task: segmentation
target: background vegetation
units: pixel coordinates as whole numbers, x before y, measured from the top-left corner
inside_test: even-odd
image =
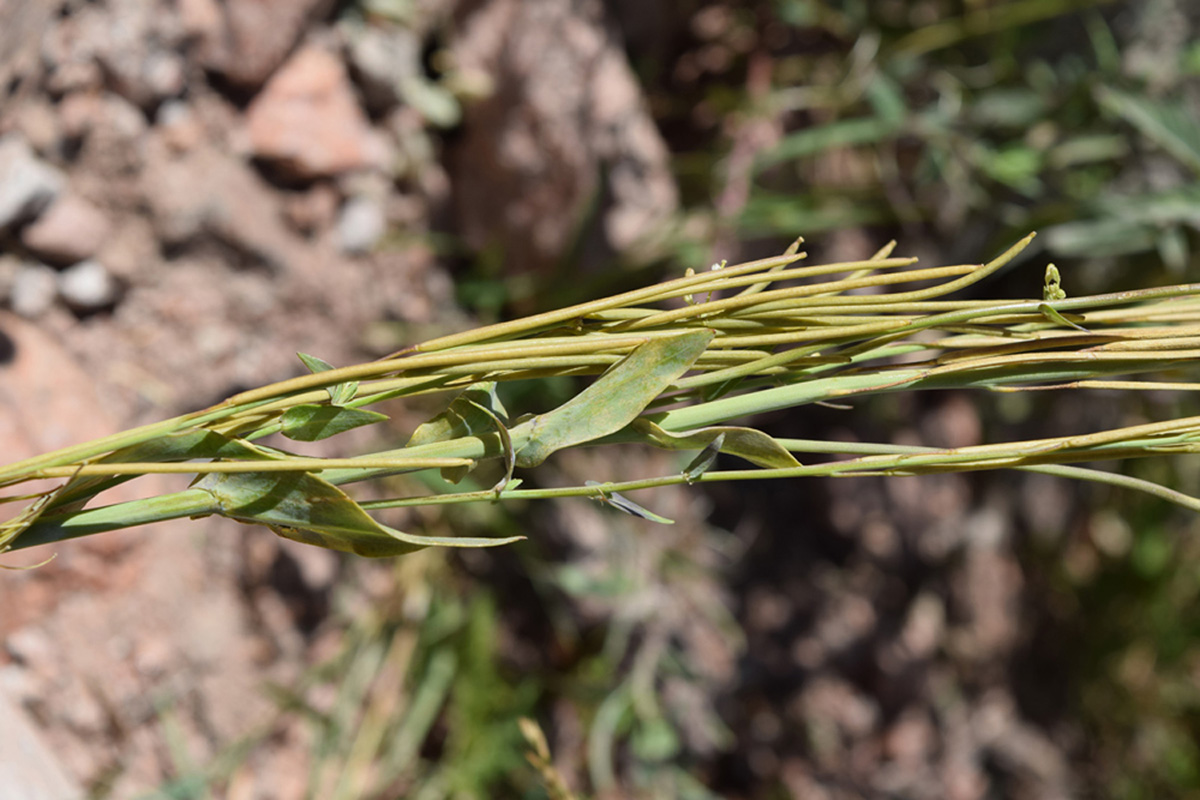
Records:
[[[268,686],[276,716],[213,759],[196,760],[170,706],[155,707],[175,776],[154,797],[234,796],[263,749],[303,722],[307,795],[314,798],[561,797],[569,790],[591,797],[1190,797],[1200,792],[1199,520],[1162,499],[1037,475],[991,474],[751,483],[661,490],[648,505],[679,522],[663,528],[585,500],[418,509],[405,521],[426,535],[529,536],[522,544],[487,551],[424,551],[379,564],[347,557],[329,593],[308,591],[295,575],[275,575],[318,663],[298,679]],[[778,253],[799,233],[817,262],[867,257],[893,237],[930,264],[983,261],[1035,228],[1041,235],[1022,257],[972,293],[980,297],[1040,297],[1044,262],[1055,260],[1070,296],[1195,280],[1200,179],[1200,13],[1184,1],[1090,2],[1083,0],[764,0],[760,2],[613,1],[603,6],[670,150],[681,202],[660,230],[619,259],[593,241],[606,198],[601,188],[566,257],[530,276],[510,251],[478,246],[450,221],[427,238],[454,267],[457,300],[479,323],[556,307],[728,259],[730,263]],[[1195,398],[1183,393],[980,395],[942,391],[769,416],[763,426],[780,436],[947,446],[1061,435],[1197,413]],[[453,159],[462,117],[480,97],[434,46],[421,56],[425,75],[406,89],[425,122],[409,144]],[[670,471],[676,457],[656,452],[608,459],[584,449],[533,472],[529,485],[552,486],[621,477],[658,459]],[[1161,458],[1128,465],[1129,473],[1196,494],[1200,473],[1189,460]],[[553,378],[504,395],[512,412],[550,408],[571,395],[572,382]],[[412,20],[414,4],[376,0],[339,7],[343,19]],[[429,335],[412,326],[378,329],[380,352]],[[548,737],[548,755],[523,735],[518,719],[536,719]],[[408,247],[412,236],[398,230],[384,247]],[[100,798],[113,791],[102,775],[89,789]]]

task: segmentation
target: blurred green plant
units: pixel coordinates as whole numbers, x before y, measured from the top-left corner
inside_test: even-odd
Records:
[[[1034,228],[1044,232],[1040,244],[1056,259],[1107,261],[1120,256],[1156,256],[1176,275],[1188,264],[1200,217],[1200,122],[1194,97],[1181,83],[1194,64],[1194,50],[1164,44],[1153,51],[1163,79],[1131,65],[1113,29],[1120,4],[1097,0],[1022,0],[988,3],[860,3],[817,0],[780,0],[755,5],[757,13],[728,11],[718,24],[696,23],[696,41],[675,72],[683,87],[656,99],[667,123],[719,130],[715,142],[701,137],[678,161],[689,209],[670,244],[686,260],[713,247],[727,255],[730,241],[744,243],[808,232],[884,226],[927,227],[936,239],[971,230],[995,242]],[[1122,24],[1127,28],[1169,10],[1162,3],[1126,8]],[[1078,280],[1089,291],[1097,291],[1103,280],[1090,269]],[[705,10],[715,20],[723,5]],[[741,200],[722,204],[724,193]]]

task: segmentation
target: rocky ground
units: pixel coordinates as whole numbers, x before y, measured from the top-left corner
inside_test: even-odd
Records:
[[[471,252],[501,252],[507,274],[548,275],[570,251],[586,271],[648,246],[679,208],[670,155],[628,61],[626,42],[648,41],[670,4],[499,0],[425,0],[334,5],[326,0],[0,0],[0,437],[0,455],[10,461],[217,401],[231,392],[297,374],[299,350],[341,365],[387,352],[371,331],[383,320],[410,332],[467,326],[434,234],[449,234]],[[734,740],[690,743],[715,788],[745,797],[778,780],[796,797],[1067,797],[1073,789],[1060,731],[1029,722],[1008,674],[1023,645],[1021,573],[1011,552],[1014,524],[1053,529],[1062,520],[1010,520],[1011,495],[982,496],[976,482],[949,477],[920,482],[837,484],[829,495],[795,495],[796,507],[765,513],[743,495],[716,494],[717,519],[746,543],[729,574],[731,598],[748,646],[702,642],[717,629],[692,628],[682,599],[658,615],[662,641],[681,635],[714,670],[706,682]],[[38,778],[48,787],[18,797],[73,797],[87,790],[125,798],[158,786],[178,769],[164,738],[164,708],[197,762],[257,725],[272,705],[260,686],[295,679],[322,647],[295,598],[323,597],[346,568],[335,555],[207,520],[102,536],[56,548],[52,563],[0,578],[0,749],[21,738],[56,767],[0,774],[5,784]],[[298,727],[281,730],[230,783],[229,797],[302,797],[308,741]],[[912,410],[912,434],[929,443],[971,443],[981,436],[972,410],[953,398]],[[1061,488],[1045,480],[1009,488],[1053,509]],[[579,543],[595,540],[596,528],[585,513],[561,524]],[[800,539],[793,524],[819,506],[828,520]],[[735,138],[751,150],[778,132],[750,128]],[[738,204],[736,173],[720,202]],[[847,235],[848,255],[872,243]]]
[[[317,0],[60,3],[13,0],[0,6],[0,298],[4,364],[0,371],[0,452],[11,461],[216,401],[232,391],[296,374],[296,350],[343,364],[377,355],[365,341],[371,324],[391,320],[414,326],[462,327],[449,276],[431,253],[427,236],[433,224],[459,233],[472,248],[504,247],[514,270],[535,272],[555,263],[577,233],[579,215],[603,187],[608,194],[596,239],[612,253],[632,246],[675,209],[666,148],[641,103],[640,91],[597,6],[583,10],[568,2],[419,3],[394,16]],[[185,524],[80,542],[37,571],[7,574],[0,591],[5,693],[14,703],[6,715],[30,714],[77,787],[106,783],[117,798],[156,786],[170,773],[155,725],[161,704],[176,705],[199,758],[245,731],[264,713],[263,680],[293,678],[307,656],[292,619],[265,577],[276,560],[297,565],[308,590],[327,590],[337,568],[333,555],[262,537],[252,567],[221,525]],[[299,796],[278,784],[282,769],[260,769],[262,786],[242,796]],[[447,63],[438,82],[426,74],[430,50]],[[459,141],[449,145],[441,133],[453,126]]]

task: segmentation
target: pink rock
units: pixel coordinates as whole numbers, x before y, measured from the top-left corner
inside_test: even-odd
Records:
[[[221,7],[216,0],[178,0],[176,7],[180,18],[181,25],[186,37],[198,41],[202,47],[213,47],[221,38],[225,23]]]
[[[220,74],[233,84],[243,89],[254,89],[260,86],[284,60],[300,38],[308,21],[321,15],[332,4],[327,0],[226,0],[220,4],[207,0],[181,0],[180,11],[185,29],[197,42],[197,51],[202,66]]]
[[[499,247],[511,268],[543,274],[556,270],[572,242],[591,239],[587,221],[597,195],[606,197],[597,218],[602,236],[615,252],[629,253],[666,227],[679,202],[666,146],[651,117],[621,43],[609,32],[602,3],[579,3],[572,0],[491,0],[460,11],[450,45],[456,69],[480,85],[493,84],[492,94],[466,106],[456,142],[447,148],[447,163],[454,191],[452,198],[464,238],[473,248]],[[579,269],[601,268],[604,260],[594,263],[579,262]]]
[[[328,176],[363,168],[384,167],[388,161],[388,149],[384,140],[372,129],[357,100],[342,61],[323,49],[311,47],[298,52],[274,75],[248,109],[248,133],[253,154],[277,167],[285,177],[304,180]]]
[[[16,461],[39,452],[45,452],[105,435],[116,429],[115,422],[98,401],[95,381],[57,340],[37,326],[8,314],[0,313],[0,331],[13,357],[0,364],[0,450],[8,461]]]
[[[79,139],[85,136],[95,127],[97,120],[101,115],[103,106],[101,96],[97,93],[84,91],[68,93],[58,104],[58,114],[63,136],[69,139]]]
[[[159,4],[136,0],[111,0],[105,3],[106,15],[89,15],[92,24],[85,26],[87,42],[103,69],[105,86],[144,111],[151,109],[164,99],[182,94],[187,78],[184,58],[178,51],[180,29],[174,15],[164,13]]]
[[[50,745],[44,740],[34,720],[17,704],[11,701],[6,692],[0,691],[0,725],[7,734],[0,738],[0,764],[4,765],[5,791],[15,797],[37,797],[52,800],[80,797],[85,795],[83,787],[69,776]]]
[[[56,200],[37,220],[22,231],[21,240],[28,249],[47,262],[65,265],[72,264],[93,257],[99,250],[109,236],[111,229],[110,222],[105,214],[85,199],[68,192]]]
[[[209,237],[217,239],[261,266],[280,271],[301,267],[310,257],[302,243],[293,236],[279,212],[277,195],[245,161],[211,147],[200,147],[182,157],[176,157],[162,141],[152,140],[146,150],[146,169],[143,175],[143,191],[150,207],[156,238],[169,244],[180,244]]]

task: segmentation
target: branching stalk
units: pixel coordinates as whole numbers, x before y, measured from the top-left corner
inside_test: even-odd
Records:
[[[0,487],[16,487],[0,501],[30,505],[0,526],[0,549],[17,549],[156,521],[216,514],[267,527],[288,538],[371,556],[397,555],[427,546],[486,546],[512,540],[416,537],[379,524],[368,512],[404,506],[589,497],[649,519],[664,521],[619,493],[672,485],[748,479],[922,474],[1006,468],[1046,473],[1141,491],[1196,511],[1200,501],[1175,489],[1077,464],[1154,457],[1200,451],[1200,418],[1181,418],[1079,435],[947,449],[781,439],[740,424],[764,412],[903,391],[956,388],[998,391],[1193,391],[1200,383],[1187,375],[1200,357],[1200,283],[1068,298],[1055,271],[1044,288],[1032,279],[1030,299],[964,300],[952,296],[1006,265],[1028,244],[1030,235],[988,264],[917,269],[914,259],[892,258],[890,246],[865,262],[794,266],[805,254],[794,254],[702,272],[600,300],[443,337],[407,348],[382,360],[339,368],[303,355],[311,374],[241,393],[215,406],[0,468]],[[581,446],[621,447],[636,443],[695,452],[681,473],[559,488],[519,488],[524,471],[561,450]],[[309,442],[387,418],[367,407],[433,392],[448,396],[447,409],[412,433],[407,445],[352,458],[319,459],[256,443],[269,435]],[[492,489],[358,502],[343,487],[385,476],[438,468],[453,483],[488,460],[500,460],[505,477]],[[600,376],[567,403],[511,423],[496,393],[497,385],[549,376]],[[194,474],[193,486],[181,492],[91,508],[109,489],[134,476],[165,473]],[[711,470],[717,451],[745,458],[753,469]],[[21,484],[41,478],[60,481],[46,492],[20,491]]]

